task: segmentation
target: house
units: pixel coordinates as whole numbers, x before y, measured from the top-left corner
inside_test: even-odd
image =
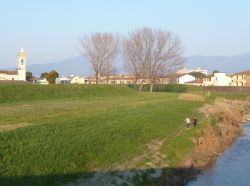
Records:
[[[188,82],[190,82],[195,80],[197,79],[193,76],[189,74],[179,74],[181,75],[177,76],[177,83],[180,84],[184,84]]]
[[[21,48],[20,52],[18,54],[18,62],[17,69],[16,71],[12,71],[0,70],[0,81],[12,80],[13,81],[26,81],[26,55],[23,48]]]
[[[105,84],[134,84],[135,82],[135,76],[129,75],[113,75],[111,76],[108,78],[109,77],[105,77],[101,80],[103,80]]]
[[[250,86],[250,70],[245,71],[241,72],[240,72],[232,75],[232,86]]]
[[[60,78],[56,78],[55,83],[58,84],[70,84],[71,82],[72,81],[68,78],[64,77],[58,77]]]
[[[99,82],[97,83],[102,84],[134,84],[135,82],[135,76],[131,75],[112,75],[108,77],[107,76],[99,77]],[[96,78],[94,77],[88,77],[85,79],[85,83],[88,84],[96,84]],[[142,81],[140,80],[139,79],[137,83],[139,83]],[[143,82],[146,83],[146,82],[147,81]]]
[[[210,75],[203,79],[203,82],[204,86],[231,86],[232,82],[232,78],[226,75],[226,73],[218,72],[211,75]]]
[[[39,78],[33,77],[29,79],[29,82],[35,84],[47,85],[50,83],[45,79],[47,78]]]
[[[188,85],[199,86],[203,86],[203,80],[201,79],[196,79],[196,80],[184,83]]]
[[[36,82],[36,84],[47,85],[50,83],[45,79],[47,78],[39,78]]]
[[[177,77],[179,77],[179,74],[174,74],[176,73],[172,74],[169,74],[164,76],[159,79],[159,84],[172,84],[177,83]]]
[[[78,76],[74,77],[68,78],[71,79],[71,84],[85,84],[85,77],[79,77]]]
[[[85,84],[96,84],[96,78],[94,77],[86,77],[85,80]]]
[[[163,77],[160,78],[159,83],[160,84],[185,84],[187,82],[193,81],[197,79],[193,76],[189,74],[170,74],[168,75],[167,75]]]
[[[177,74],[188,74],[193,72],[197,72],[201,73],[205,75],[208,75],[208,70],[205,70],[198,67],[199,68],[191,69],[184,68],[182,69],[177,71]]]

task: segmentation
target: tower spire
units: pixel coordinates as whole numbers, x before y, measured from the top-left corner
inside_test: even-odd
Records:
[[[19,53],[18,54],[18,72],[19,80],[27,81],[26,80],[26,55],[23,48],[21,48]]]

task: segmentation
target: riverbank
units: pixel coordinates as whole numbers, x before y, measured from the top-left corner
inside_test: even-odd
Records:
[[[196,143],[196,147],[191,155],[191,162],[187,161],[187,166],[189,166],[201,168],[205,166],[213,157],[215,157],[229,147],[237,136],[242,132],[242,127],[241,129],[243,119],[244,107],[244,103],[240,101],[234,101],[223,99],[216,99],[214,105],[206,105],[200,110],[206,115],[207,121],[207,125],[206,125]]]
[[[193,150],[189,155],[184,162],[181,163],[177,166],[182,167],[178,171],[174,171],[170,173],[166,173],[164,180],[161,185],[185,185],[199,174],[201,173],[201,171],[212,165],[216,157],[221,153],[231,146],[235,139],[241,134],[242,130],[242,125],[244,118],[244,112],[246,107],[246,103],[242,101],[230,100],[223,99],[217,98],[213,105],[206,105],[199,110],[204,113],[207,122],[199,137],[195,141],[195,146]]]
[[[204,171],[196,177],[196,179],[188,183],[188,186],[201,186],[199,185],[206,186],[217,185],[221,186],[236,185],[250,185],[249,172],[249,166],[248,162],[250,161],[250,155],[249,157],[250,149],[250,123],[244,123],[242,127],[243,131],[241,135],[237,137],[233,144],[214,161],[211,167],[207,167]]]

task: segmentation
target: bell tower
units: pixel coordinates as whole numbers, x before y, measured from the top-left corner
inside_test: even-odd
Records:
[[[26,81],[26,55],[23,48],[21,48],[20,52],[18,54],[18,68],[17,66],[18,76],[19,78],[18,79],[22,81]]]

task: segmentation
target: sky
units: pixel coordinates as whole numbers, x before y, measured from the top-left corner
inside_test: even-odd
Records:
[[[27,54],[29,64],[47,63],[54,62],[78,56],[80,53],[77,49],[79,46],[79,39],[85,34],[96,32],[110,32],[125,35],[140,27],[147,27],[158,28],[169,31],[179,36],[182,41],[185,56],[201,55],[214,56],[228,56],[241,54],[250,52],[250,0],[134,0],[40,0],[0,0],[0,68],[3,67],[15,66],[17,62],[16,56],[22,46]]]

